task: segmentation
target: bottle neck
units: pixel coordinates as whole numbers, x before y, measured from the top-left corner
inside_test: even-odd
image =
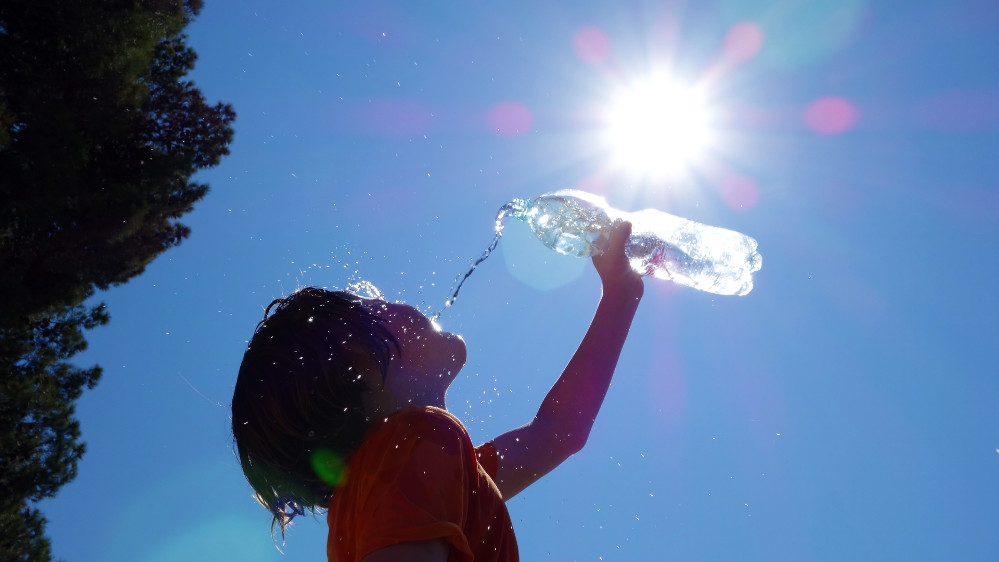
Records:
[[[511,216],[523,220],[525,219],[528,212],[533,205],[533,201],[519,198],[515,198],[510,202],[501,207],[498,215],[497,220],[501,220],[503,216]]]
[[[496,215],[494,228],[497,235],[497,240],[493,243],[498,242],[498,238],[502,233],[504,228],[503,221],[506,216],[511,216],[523,221],[527,221],[527,215],[529,210],[532,205],[532,201],[517,198],[501,207]]]

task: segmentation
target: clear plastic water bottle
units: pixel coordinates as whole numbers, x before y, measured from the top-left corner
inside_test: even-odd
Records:
[[[638,273],[692,287],[699,290],[722,295],[745,295],[753,289],[752,274],[761,269],[762,259],[757,250],[757,240],[734,231],[706,225],[653,209],[629,213],[610,208],[602,197],[576,190],[564,190],[530,200],[516,199],[504,207],[497,221],[498,228],[503,215],[515,217],[527,223],[537,237],[546,245],[562,254],[578,256],[600,255],[609,239],[609,232],[616,218],[632,222],[632,233],[626,247],[626,253],[632,266]]]

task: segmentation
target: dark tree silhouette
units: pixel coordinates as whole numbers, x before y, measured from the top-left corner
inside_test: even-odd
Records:
[[[180,243],[190,231],[178,221],[209,188],[190,179],[197,170],[217,165],[228,151],[235,114],[228,104],[209,105],[187,76],[197,56],[185,43],[183,31],[201,9],[201,0],[3,0],[0,4],[0,491],[0,560],[48,560],[51,546],[44,534],[45,519],[34,506],[75,477],[77,464],[84,451],[73,405],[84,389],[93,387],[101,375],[100,367],[79,368],[68,360],[86,347],[84,331],[109,321],[104,305],[87,302],[96,292],[130,280],[163,251]]]

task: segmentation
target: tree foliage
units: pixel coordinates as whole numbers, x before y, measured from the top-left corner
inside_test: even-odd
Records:
[[[235,114],[228,104],[210,105],[187,76],[197,58],[182,32],[201,9],[201,0],[6,0],[0,3],[0,490],[0,558],[20,560],[48,559],[49,545],[43,534],[44,518],[33,506],[73,479],[83,448],[73,402],[100,379],[100,367],[78,368],[68,360],[86,347],[84,331],[109,321],[104,305],[87,303],[96,291],[127,282],[163,251],[180,243],[191,231],[178,221],[209,188],[190,179],[197,170],[215,166],[228,151]]]

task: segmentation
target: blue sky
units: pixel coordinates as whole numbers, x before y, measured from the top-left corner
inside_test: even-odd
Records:
[[[184,220],[194,234],[129,283],[99,296],[111,307],[112,323],[93,332],[78,363],[104,366],[102,383],[79,401],[78,412],[88,449],[76,480],[44,504],[56,556],[69,560],[317,560],[324,556],[325,520],[296,523],[281,555],[269,540],[267,513],[252,500],[232,450],[228,405],[242,352],[268,301],[301,286],[371,281],[390,297],[438,311],[455,279],[490,242],[496,209],[511,199],[572,187],[598,192],[625,211],[651,207],[749,234],[759,241],[763,264],[749,296],[721,297],[651,280],[604,407],[586,449],[509,504],[524,560],[994,560],[999,512],[999,387],[995,250],[999,229],[999,8],[987,1],[842,2],[427,2],[209,1],[188,34],[200,60],[192,77],[209,99],[231,102],[239,113],[231,156],[198,177],[213,189]],[[465,422],[477,443],[528,420],[580,340],[599,297],[599,281],[587,261],[555,255],[511,223],[497,253],[480,267],[440,323],[465,337],[470,357],[448,396],[449,409]],[[619,166],[602,138],[602,117],[618,88],[637,85],[649,74],[664,74],[704,90],[710,99],[716,143],[687,162],[683,172],[662,178]]]

